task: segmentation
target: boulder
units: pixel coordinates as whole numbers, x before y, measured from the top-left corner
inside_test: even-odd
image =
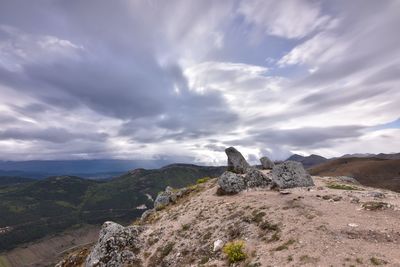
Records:
[[[154,202],[154,208],[157,210],[162,208],[171,203],[177,202],[176,201],[178,197],[176,192],[172,187],[168,186],[167,186],[165,190],[165,191],[160,192],[157,196]]]
[[[259,159],[261,160],[260,161],[263,169],[272,169],[274,166],[274,162],[272,161],[267,157],[263,157]]]
[[[234,194],[239,192],[245,189],[246,185],[243,176],[240,175],[229,171],[225,171],[218,179],[218,184],[223,191],[225,193],[230,194]]]
[[[310,175],[306,171],[301,163],[293,161],[287,161],[283,163],[274,166],[272,170],[272,180],[273,186],[281,189],[299,187],[303,187],[314,186],[314,183]]]
[[[98,241],[91,251],[86,260],[85,267],[106,267],[131,266],[139,263],[139,260],[137,256],[140,249],[140,245],[141,243],[138,237],[141,231],[141,227],[137,226],[132,226],[124,227],[116,223],[108,221],[104,223],[100,231]]]
[[[151,214],[155,213],[155,209],[150,209],[146,210],[146,211],[142,213],[141,217],[141,221],[143,222],[147,220]]]
[[[250,166],[240,152],[233,147],[230,147],[224,150],[228,158],[227,162],[228,164],[228,171],[231,171],[237,173],[245,173],[246,171]]]
[[[252,187],[265,187],[270,186],[272,182],[271,177],[259,170],[254,168],[250,168],[244,176],[245,183],[247,187],[251,188]]]

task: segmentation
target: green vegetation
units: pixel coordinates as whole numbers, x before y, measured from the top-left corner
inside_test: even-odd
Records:
[[[204,177],[199,179],[195,182],[198,184],[201,184],[206,182],[210,180],[210,177]]]
[[[374,257],[371,257],[370,260],[371,264],[374,265],[385,265],[387,264],[387,260],[386,262],[385,260]]]
[[[245,246],[243,241],[233,241],[235,242],[230,242],[225,245],[223,249],[223,251],[227,256],[230,263],[233,263],[241,261],[245,259],[246,259],[247,256],[245,252],[243,251]]]
[[[178,188],[194,184],[200,177],[214,177],[219,175],[224,171],[224,167],[203,167],[192,165],[177,164],[154,170],[141,169],[127,173],[117,178],[106,181],[100,181],[88,180],[77,177],[69,176],[52,177],[41,180],[35,180],[22,183],[4,185],[0,186],[0,227],[11,226],[13,231],[0,235],[0,251],[10,249],[21,243],[29,242],[49,234],[54,234],[74,225],[83,223],[100,224],[107,220],[131,221],[140,216],[143,210],[136,210],[137,206],[144,204],[148,207],[152,207],[153,203],[146,194],[155,198],[158,192],[164,190],[167,185]]]
[[[332,183],[331,183],[326,186],[331,189],[345,190],[362,191],[363,189],[353,186],[344,184]]]

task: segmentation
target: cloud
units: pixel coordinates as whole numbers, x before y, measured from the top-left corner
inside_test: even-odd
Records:
[[[326,156],[357,152],[389,152],[398,146],[395,135],[398,128],[382,129],[378,126],[397,120],[400,114],[399,67],[400,62],[398,1],[337,1],[333,2],[300,0],[280,1],[239,0],[235,1],[116,1],[93,1],[75,2],[41,1],[26,10],[24,1],[12,0],[3,2],[0,12],[0,146],[3,159],[121,158],[136,159],[165,158],[215,164],[225,164],[224,147],[234,145],[254,161],[263,154],[279,160],[292,153],[320,153]]]
[[[316,1],[300,0],[279,1],[252,0],[248,1],[242,1],[240,6],[238,12],[243,15],[247,22],[261,28],[268,34],[291,39],[294,38],[296,39],[305,37],[314,31],[324,26],[329,22],[330,18],[329,16],[321,14],[320,6]]]

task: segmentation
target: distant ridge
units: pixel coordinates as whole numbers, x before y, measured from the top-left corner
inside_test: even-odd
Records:
[[[343,158],[333,159],[309,169],[310,174],[322,176],[350,176],[354,178],[364,185],[373,187],[389,189],[400,193],[400,159],[386,159],[374,157],[362,158]]]
[[[285,161],[294,161],[302,163],[305,168],[309,168],[325,162],[329,159],[326,158],[318,155],[313,154],[309,156],[303,156],[296,154],[295,154],[291,156]]]

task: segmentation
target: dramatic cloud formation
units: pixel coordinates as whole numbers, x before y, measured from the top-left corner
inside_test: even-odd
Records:
[[[106,158],[147,159],[169,158],[179,160],[189,159],[197,162],[217,164],[225,162],[223,147],[237,145],[251,161],[264,154],[276,159],[284,158],[293,153],[315,153],[330,157],[348,153],[400,152],[400,129],[398,121],[400,114],[400,37],[398,33],[400,2],[395,0],[376,1],[372,0],[338,1],[295,0],[279,1],[260,0],[204,1],[171,0],[163,1],[118,0],[58,1],[39,0],[32,4],[20,0],[1,1],[0,16],[0,141],[1,160]]]

